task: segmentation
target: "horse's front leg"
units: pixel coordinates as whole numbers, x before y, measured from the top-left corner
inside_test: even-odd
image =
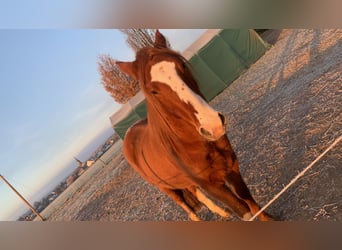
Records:
[[[177,204],[185,210],[189,217],[192,221],[201,221],[201,219],[197,216],[195,212],[186,202],[184,198],[182,190],[177,190],[165,188],[160,188],[160,190],[166,194]]]
[[[248,206],[250,210],[253,215],[257,213],[260,209],[260,208],[255,201],[250,193],[250,192],[247,186],[243,180],[239,172],[237,171],[232,171],[226,176],[225,181],[225,183],[228,188],[240,199],[244,201]],[[263,212],[258,216],[261,221],[268,221],[273,220],[269,215],[264,212]]]
[[[206,206],[212,212],[217,214],[224,218],[227,218],[231,216],[231,214],[223,209],[217,205],[205,194],[198,188],[195,189],[195,194],[198,200]]]

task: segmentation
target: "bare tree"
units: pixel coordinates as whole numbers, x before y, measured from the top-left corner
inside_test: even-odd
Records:
[[[101,82],[108,93],[113,97],[115,101],[121,104],[125,103],[138,92],[140,88],[138,82],[122,72],[117,66],[114,59],[109,55],[100,55],[98,61],[98,68],[101,75]]]
[[[126,39],[126,43],[136,52],[140,49],[144,47],[153,47],[155,34],[156,30],[152,29],[119,29],[122,33],[126,34],[127,38]]]
[[[113,97],[116,102],[123,104],[127,102],[131,98],[136,95],[136,94],[140,89],[138,82],[129,76],[120,71],[120,69],[116,66],[115,61],[110,55],[100,55],[98,62],[98,68],[101,75],[101,82],[108,93]],[[136,52],[144,47],[153,47],[156,33],[156,29],[121,29],[120,31],[127,35],[126,41],[129,46]],[[169,46],[168,40],[166,41],[168,45]]]
[[[153,47],[154,45],[155,36],[156,32],[156,29],[119,29],[122,33],[126,34],[127,38],[126,39],[126,43],[136,52],[140,49],[144,47]],[[166,41],[168,47],[170,47],[170,45],[168,41]]]

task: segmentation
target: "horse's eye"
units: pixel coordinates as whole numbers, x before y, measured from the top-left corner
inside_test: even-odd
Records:
[[[153,91],[152,89],[151,94],[155,95],[159,93],[158,92],[154,90]]]

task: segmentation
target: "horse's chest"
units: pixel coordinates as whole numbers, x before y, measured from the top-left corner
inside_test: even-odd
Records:
[[[221,178],[226,171],[226,167],[227,161],[223,155],[216,151],[210,152],[195,152],[190,150],[184,154],[170,154],[170,152],[158,153],[152,155],[146,160],[146,156],[143,163],[145,166],[146,175],[160,183],[160,179],[165,180],[170,183],[189,183],[194,181],[192,180],[207,179],[205,180],[211,179],[215,180]]]
[[[141,158],[139,165],[137,167],[138,172],[148,181],[153,184],[158,186],[162,186],[175,189],[188,187],[192,182],[190,175],[185,171],[171,159],[165,155],[150,154],[147,156],[143,151]]]

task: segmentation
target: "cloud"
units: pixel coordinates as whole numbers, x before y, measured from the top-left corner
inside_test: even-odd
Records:
[[[98,86],[94,85],[89,87],[79,94],[77,98],[77,102],[74,103],[74,107],[70,108],[78,111],[73,113],[71,119],[71,123],[75,125],[82,123],[86,126],[86,123],[93,123],[94,120],[101,119],[108,119],[110,115],[119,109],[120,105],[114,102],[114,101],[105,91],[102,86]]]

